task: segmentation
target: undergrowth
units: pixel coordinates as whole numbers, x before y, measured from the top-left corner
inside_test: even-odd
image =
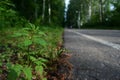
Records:
[[[67,71],[72,68],[68,66],[70,65],[66,60],[68,56],[67,56],[63,54],[65,50],[62,47],[62,38],[63,28],[58,26],[37,26],[31,23],[27,20],[21,16],[19,14],[17,11],[13,10],[15,7],[15,5],[10,2],[12,1],[7,0],[3,0],[1,1],[0,2],[0,46],[0,80],[65,80],[66,76],[64,75],[69,74],[71,73],[67,73],[61,72],[61,67],[65,70],[63,71]]]
[[[50,70],[54,70],[56,67],[57,66],[51,67],[52,63],[58,60],[58,58],[64,50],[61,48],[62,44],[62,37],[63,29],[59,27],[49,27],[35,26],[34,24],[28,23],[25,28],[18,27],[12,28],[5,28],[0,31],[0,69],[0,79],[5,80],[47,80],[47,72]]]

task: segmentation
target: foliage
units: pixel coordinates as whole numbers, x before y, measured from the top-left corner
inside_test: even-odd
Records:
[[[52,0],[16,0],[18,1],[14,0],[10,0],[15,4],[16,8],[16,9],[20,14],[20,15],[24,16],[26,19],[33,23],[36,23],[37,25],[42,24],[47,25],[45,24],[50,25],[48,24],[53,25],[51,24],[61,25],[63,23],[64,15],[64,0],[54,0],[56,1]],[[44,11],[43,8],[43,7],[45,7]],[[44,18],[43,16],[44,14]]]
[[[41,27],[41,31],[39,28],[39,27],[34,25],[30,23],[28,23],[25,28],[20,28],[22,29],[16,28],[9,28],[9,32],[7,29],[1,31],[2,33],[0,36],[4,35],[4,34],[6,35],[6,31],[8,36],[4,36],[4,38],[1,38],[0,41],[5,41],[2,43],[0,43],[1,44],[0,53],[0,62],[1,64],[2,62],[1,67],[4,63],[7,67],[8,74],[7,78],[11,80],[22,79],[32,80],[31,79],[31,78],[45,80],[47,79],[45,78],[46,74],[45,69],[49,69],[48,66],[48,65],[52,64],[53,61],[57,60],[57,57],[64,51],[60,49],[60,48],[60,44],[59,46],[58,45],[58,41],[62,41],[62,38],[60,37],[62,33],[63,29],[59,27],[52,27],[54,28],[46,27]],[[3,71],[2,69],[1,74]],[[59,47],[58,49],[57,46],[58,46]],[[55,32],[52,32],[53,31]]]
[[[68,7],[67,16],[67,20],[66,24],[69,28],[69,26],[73,26],[75,28],[77,27],[78,29],[78,18],[80,13],[80,19],[79,23],[81,24],[81,28],[96,28],[94,27],[95,25],[97,29],[97,26],[101,26],[101,29],[105,29],[103,28],[110,29],[119,29],[120,16],[119,12],[120,14],[120,1],[118,0],[70,0],[70,3]],[[79,11],[79,15],[78,13]]]
[[[18,13],[14,10],[13,10],[15,6],[10,0],[3,0],[1,1],[0,2],[0,29],[3,28],[11,27],[20,26],[24,26],[24,24],[28,21],[18,16]]]
[[[41,14],[43,12],[41,11],[42,5],[42,1],[37,1],[37,2],[30,0],[18,0],[16,3],[16,0],[1,0],[0,3],[0,49],[0,79],[5,80],[34,80],[32,79],[41,80],[47,80],[47,76],[46,78],[47,73],[46,68],[48,71],[51,64],[52,66],[53,61],[55,61],[57,60],[59,56],[63,51],[61,48],[62,41],[62,37],[61,37],[63,30],[61,27],[45,26],[41,26],[38,24],[42,24],[41,20],[41,15],[40,15],[35,18],[36,11],[33,11],[38,9],[39,10],[37,14]],[[50,3],[46,0],[46,9],[47,8],[45,12],[45,24],[49,23],[48,22],[47,20],[48,17],[52,20],[50,24],[55,24],[59,25],[62,21],[63,15],[63,8],[64,4],[63,1],[57,0],[59,1],[53,1]],[[51,13],[53,14],[49,17],[48,15],[48,4],[50,4],[52,9]],[[54,6],[58,6],[59,2],[61,7],[53,8]],[[34,22],[37,24],[35,25],[33,24],[28,21]],[[25,18],[21,17],[24,16]]]

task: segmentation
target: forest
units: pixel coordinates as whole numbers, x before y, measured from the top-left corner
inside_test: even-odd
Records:
[[[75,28],[85,28],[89,29],[87,28],[100,29],[120,29],[120,0],[70,0],[70,3],[68,7],[67,15],[66,26],[73,26]]]
[[[63,40],[62,39],[63,30],[64,14],[64,8],[65,4],[64,0],[0,0],[0,80],[53,80],[57,79],[61,80],[62,73],[58,73],[58,68],[60,65],[62,61],[60,63],[61,58],[61,54],[65,51],[62,47]]]
[[[120,29],[120,0],[70,0],[70,4],[68,6],[67,11],[65,11],[65,0],[0,0],[0,80],[66,80],[66,75],[69,75],[63,71],[67,70],[71,70],[70,64],[65,60],[70,56],[65,55],[66,51],[68,51],[63,48],[63,39],[64,27],[73,28],[95,29]],[[61,71],[61,66],[64,66],[68,69]]]

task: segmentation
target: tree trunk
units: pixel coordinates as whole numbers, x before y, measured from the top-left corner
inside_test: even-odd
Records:
[[[35,4],[35,13],[34,14],[36,20],[38,17],[38,11],[37,0],[34,0]]]
[[[48,7],[49,19],[49,25],[51,22],[51,5],[50,0],[48,1],[48,5],[49,9]]]
[[[78,11],[78,16],[77,23],[79,30],[81,25],[80,15],[80,11]]]
[[[42,16],[42,20],[44,23],[45,13],[45,6],[46,2],[45,4],[46,0],[43,0],[43,7]]]
[[[90,0],[89,4],[89,8],[88,15],[88,20],[92,19],[91,18],[92,12],[92,2]]]
[[[99,8],[100,20],[101,24],[103,21],[103,9],[102,0],[100,0]]]

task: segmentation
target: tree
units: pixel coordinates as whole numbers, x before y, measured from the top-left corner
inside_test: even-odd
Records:
[[[85,24],[86,25],[110,25],[111,23],[114,24],[118,24],[119,26],[120,16],[120,0],[70,0],[70,3],[68,7],[67,16],[67,20],[66,22],[68,26],[71,26],[79,28],[79,27]],[[110,8],[114,7],[113,8],[113,9]],[[79,25],[80,23],[80,26]]]
[[[46,0],[43,0],[43,4],[42,15],[42,20],[44,23],[45,14],[46,2]]]
[[[51,3],[50,2],[52,1],[48,0],[48,7],[49,19],[49,25],[51,22]]]
[[[63,0],[19,0],[15,1],[17,0],[12,0],[16,6],[16,10],[20,12],[19,13],[23,16],[28,20],[32,22],[36,22],[36,20],[38,24],[59,24],[59,25],[63,22],[64,16],[64,6],[65,4]]]
[[[36,20],[38,17],[38,9],[37,0],[34,0],[35,6],[35,10],[34,15]]]
[[[89,5],[89,0],[70,0],[70,5],[68,6],[67,19],[67,24],[68,26],[73,25],[71,26],[77,27],[75,26],[79,27],[88,21],[88,15],[90,17],[91,16],[91,12],[90,11],[89,13],[87,8],[88,8],[92,5]]]

